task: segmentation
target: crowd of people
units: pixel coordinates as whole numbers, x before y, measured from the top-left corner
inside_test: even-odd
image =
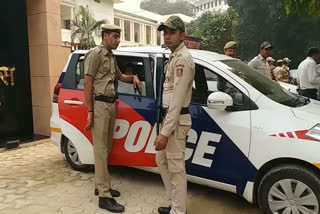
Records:
[[[314,47],[309,48],[307,53],[307,57],[299,65],[297,78],[292,78],[290,74],[290,66],[291,60],[287,57],[277,60],[274,66],[275,61],[276,60],[272,58],[271,54],[273,47],[271,43],[266,41],[260,45],[260,49],[259,54],[249,61],[248,65],[265,76],[271,79],[271,80],[298,85],[298,91],[300,95],[314,99],[318,99],[318,91],[320,88],[320,65],[317,65],[319,58],[320,53],[318,48]],[[231,57],[236,58],[237,42],[233,41],[229,41],[224,47],[224,54]]]

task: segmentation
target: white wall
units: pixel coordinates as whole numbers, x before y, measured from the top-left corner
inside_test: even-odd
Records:
[[[153,22],[140,18],[131,16],[126,14],[115,12],[115,18],[121,19],[120,20],[120,26],[122,29],[120,46],[142,46],[149,45],[156,46],[157,44],[156,36],[156,32],[158,25],[158,23]],[[130,28],[131,26],[130,32],[131,34],[130,41],[125,40],[125,38],[124,33],[125,35],[124,22],[125,20],[130,22]],[[134,23],[136,23],[140,25],[140,41],[135,43],[134,39]],[[151,43],[147,45],[146,31],[146,27],[148,26],[152,27],[151,28],[151,33],[150,37],[151,39]]]
[[[89,5],[89,7],[93,13],[94,14],[94,18],[97,20],[107,19],[110,23],[113,23],[113,18],[114,14],[113,9],[113,1],[111,0],[100,0],[100,3],[96,2],[93,0],[76,0],[76,5],[80,5],[85,6]]]
[[[68,6],[76,8],[76,7],[81,5],[85,7],[88,5],[94,17],[97,21],[104,19],[106,19],[109,23],[113,23],[114,12],[113,7],[113,1],[111,0],[100,0],[100,3],[96,2],[93,0],[61,0],[61,4],[68,5]],[[71,31],[62,29],[61,31],[62,41],[66,41],[71,42]],[[100,32],[98,36],[94,31],[94,36],[95,42],[97,45],[101,43],[101,39]]]

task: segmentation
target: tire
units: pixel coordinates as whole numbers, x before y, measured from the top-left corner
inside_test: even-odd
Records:
[[[67,161],[71,167],[73,169],[77,171],[86,172],[92,171],[93,169],[93,165],[88,165],[81,163],[76,148],[72,142],[68,139],[66,137],[64,145],[64,153]]]
[[[306,167],[295,165],[281,165],[283,166],[276,167],[267,172],[260,184],[258,191],[258,202],[262,211],[266,214],[320,214],[320,180],[317,175]]]

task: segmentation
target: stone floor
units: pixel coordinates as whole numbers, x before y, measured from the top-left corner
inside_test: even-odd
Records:
[[[98,199],[93,195],[94,185],[94,173],[83,173],[72,170],[68,165],[63,154],[59,153],[57,148],[48,140],[42,140],[42,141],[25,145],[19,149],[7,151],[3,149],[0,152],[0,214],[71,214],[75,213],[84,214],[103,214],[110,213],[98,208]],[[112,167],[111,172],[113,179],[113,188],[120,190],[122,195],[117,201],[126,207],[125,214],[149,214],[156,213],[157,207],[161,205],[167,205],[164,189],[159,175],[154,174],[136,169],[127,167]],[[198,185],[194,184],[188,184],[188,214],[262,214],[257,207],[248,203],[240,197],[234,194]]]

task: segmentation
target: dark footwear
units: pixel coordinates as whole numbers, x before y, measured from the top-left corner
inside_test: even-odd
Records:
[[[99,208],[104,209],[110,212],[115,213],[123,213],[125,209],[124,206],[121,205],[117,203],[115,199],[106,197],[105,198],[101,197],[99,197]]]
[[[110,192],[113,198],[114,197],[120,197],[120,195],[121,195],[119,191],[115,190],[110,188]]]
[[[167,207],[159,207],[158,210],[159,214],[169,214],[171,210],[171,206]]]
[[[112,189],[110,189],[110,193],[112,197],[120,197],[120,195],[121,195],[119,191]],[[97,197],[99,194],[98,188],[97,190],[96,188],[94,192]]]

